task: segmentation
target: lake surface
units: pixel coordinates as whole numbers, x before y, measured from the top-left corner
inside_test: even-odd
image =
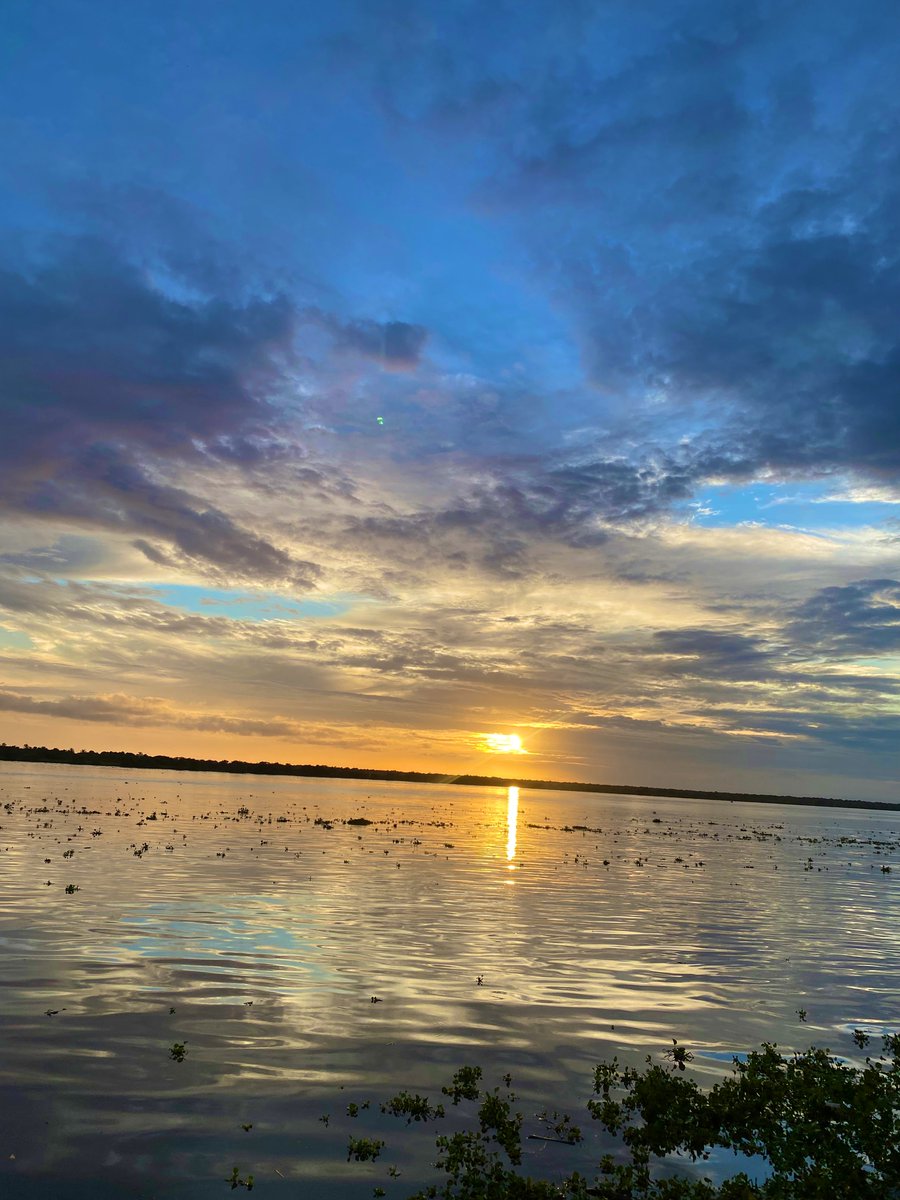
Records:
[[[430,1177],[433,1129],[410,1131],[378,1113],[378,1102],[403,1088],[433,1096],[461,1064],[481,1063],[491,1084],[509,1071],[530,1129],[545,1106],[570,1111],[590,1136],[581,1148],[529,1142],[527,1165],[547,1178],[589,1163],[609,1147],[583,1112],[596,1061],[614,1055],[637,1066],[678,1039],[691,1048],[701,1083],[721,1078],[734,1056],[772,1039],[788,1050],[816,1043],[856,1060],[852,1029],[900,1029],[900,814],[700,801],[349,781],[119,770],[3,763],[0,774],[0,1195],[31,1200],[226,1196],[233,1167],[255,1178],[255,1195],[288,1198],[371,1197],[376,1186],[399,1200]],[[348,1136],[382,1136],[389,1144],[375,1164],[347,1163]],[[464,1108],[447,1119],[448,1132],[466,1118]],[[371,1102],[354,1120],[346,1106]]]

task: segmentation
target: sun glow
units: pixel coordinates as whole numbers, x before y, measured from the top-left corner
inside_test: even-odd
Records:
[[[521,738],[515,734],[489,733],[483,736],[483,747],[486,752],[510,754],[525,754],[528,752],[523,748]]]

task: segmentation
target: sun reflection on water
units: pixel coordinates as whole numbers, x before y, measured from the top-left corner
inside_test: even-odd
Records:
[[[507,830],[507,842],[506,853],[509,869],[513,870],[516,866],[514,860],[516,852],[518,806],[519,796],[519,788],[512,784],[508,789]]]

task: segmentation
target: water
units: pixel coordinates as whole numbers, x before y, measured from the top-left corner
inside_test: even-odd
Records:
[[[697,801],[322,780],[1,764],[0,780],[0,1195],[38,1200],[225,1196],[233,1166],[254,1174],[259,1195],[370,1198],[376,1185],[400,1199],[429,1177],[431,1130],[408,1133],[378,1112],[378,1102],[401,1088],[432,1094],[464,1063],[481,1063],[494,1083],[509,1070],[528,1118],[549,1105],[583,1118],[594,1062],[614,1054],[636,1065],[678,1039],[691,1047],[702,1083],[721,1077],[732,1057],[770,1039],[792,1049],[816,1042],[854,1060],[853,1029],[900,1029],[900,821],[897,814]],[[529,1142],[528,1168],[549,1177],[587,1165],[609,1146],[585,1118],[590,1137],[580,1149]],[[389,1146],[373,1165],[346,1162],[348,1136],[384,1136]],[[461,1126],[465,1106],[448,1120],[448,1131]],[[169,1054],[176,1042],[187,1050],[181,1063]],[[347,1105],[371,1103],[352,1119]]]

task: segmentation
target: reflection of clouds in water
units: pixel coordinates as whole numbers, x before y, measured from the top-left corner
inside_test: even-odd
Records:
[[[525,1071],[546,1097],[583,1086],[585,1065],[607,1055],[654,1056],[676,1035],[696,1053],[694,1068],[705,1082],[720,1078],[733,1056],[769,1037],[788,1047],[816,1039],[852,1057],[852,1026],[876,1030],[894,1011],[898,893],[880,869],[900,848],[894,815],[681,800],[343,780],[140,773],[33,766],[0,776],[0,797],[14,806],[3,818],[4,870],[0,874],[0,979],[5,1013],[20,1022],[0,1068],[0,1088],[53,1087],[67,1162],[83,1162],[93,1128],[106,1129],[111,1096],[162,1163],[169,1152],[154,1103],[182,1106],[200,1071],[209,1115],[208,1142],[218,1163],[236,1092],[259,1113],[266,1098],[276,1141],[294,1164],[298,1118],[316,1145],[322,1112],[343,1110],[339,1089],[349,1081],[380,1096],[412,1085],[436,1087],[462,1062],[478,1059]],[[172,1067],[166,1048],[176,1039],[190,1046],[185,1067]],[[149,851],[133,855],[135,837],[147,838]],[[809,1008],[808,1024],[797,1023],[798,1006]],[[61,900],[69,881],[81,890]],[[371,826],[344,824],[365,815]]]
[[[257,968],[261,959],[284,960],[293,974],[299,972],[324,981],[333,975],[322,960],[321,949],[302,937],[291,925],[298,925],[296,909],[285,901],[246,896],[223,904],[208,905],[201,909],[180,904],[149,905],[141,913],[124,917],[121,921],[127,932],[125,942],[106,951],[106,956],[130,958],[136,954],[143,958],[164,960],[171,965],[189,965],[207,972],[230,974],[234,969],[236,959],[246,959]]]

